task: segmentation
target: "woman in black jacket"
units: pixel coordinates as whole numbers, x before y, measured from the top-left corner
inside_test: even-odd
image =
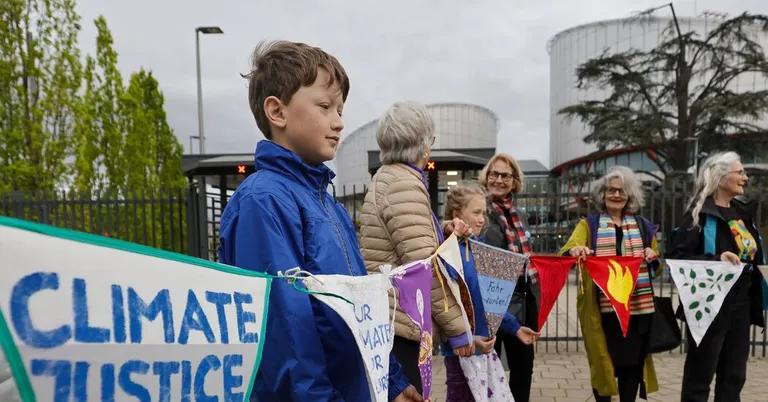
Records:
[[[747,361],[749,350],[749,324],[763,326],[761,275],[756,265],[763,264],[763,252],[756,221],[755,204],[741,200],[748,178],[741,163],[739,155],[734,152],[713,154],[703,164],[697,180],[694,193],[682,225],[673,235],[673,246],[668,258],[707,260],[721,260],[736,264],[746,263],[744,271],[727,295],[719,312],[698,347],[688,332],[688,351],[685,363],[681,397],[681,401],[707,401],[713,376],[717,373],[715,389],[715,401],[738,401],[746,378]]]
[[[488,217],[484,239],[487,244],[517,253],[530,255],[532,250],[528,238],[524,216],[513,204],[512,194],[521,192],[523,185],[523,174],[516,160],[508,154],[500,153],[492,157],[480,173],[479,181],[489,194]],[[534,348],[533,344],[525,344],[517,337],[509,334],[499,333],[495,346],[497,354],[501,356],[503,346],[510,367],[509,385],[516,402],[528,402],[533,372]],[[522,325],[538,332],[538,312],[537,303],[527,277],[518,281],[513,297],[511,309]]]

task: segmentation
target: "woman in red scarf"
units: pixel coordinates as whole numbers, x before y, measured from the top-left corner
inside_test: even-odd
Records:
[[[484,234],[485,243],[514,252],[530,255],[531,249],[522,213],[515,208],[512,199],[512,194],[519,193],[523,187],[523,173],[515,159],[508,154],[500,153],[492,157],[480,173],[479,180],[489,193],[488,218],[487,228]],[[508,361],[515,363],[510,365],[509,384],[516,402],[528,402],[533,371],[534,351],[533,344],[525,343],[516,336],[499,333],[497,337],[495,347],[497,354],[501,355],[502,344]],[[526,280],[519,280],[512,301],[512,307],[517,309],[516,316],[522,325],[538,332],[538,308],[531,287],[530,279],[526,276]]]

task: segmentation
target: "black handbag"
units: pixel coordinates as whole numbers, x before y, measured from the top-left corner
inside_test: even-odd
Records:
[[[662,297],[654,296],[655,312],[652,319],[650,336],[649,349],[651,353],[658,353],[672,350],[680,345],[682,339],[681,332],[676,320],[672,305],[671,297]]]

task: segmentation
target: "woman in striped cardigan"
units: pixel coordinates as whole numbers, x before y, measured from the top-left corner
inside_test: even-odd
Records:
[[[594,185],[593,196],[601,212],[580,221],[566,244],[561,250],[561,254],[582,257],[589,255],[604,256],[631,256],[644,258],[645,263],[641,265],[635,289],[630,298],[631,319],[627,336],[623,336],[617,317],[607,298],[593,283],[586,270],[582,270],[583,291],[577,295],[577,309],[583,332],[585,347],[590,367],[593,391],[596,401],[611,401],[611,395],[619,395],[620,402],[635,401],[639,393],[642,398],[659,388],[648,349],[652,316],[654,312],[653,293],[651,281],[653,271],[658,267],[656,243],[654,239],[657,227],[643,217],[635,215],[644,200],[640,182],[629,168],[616,165]]]

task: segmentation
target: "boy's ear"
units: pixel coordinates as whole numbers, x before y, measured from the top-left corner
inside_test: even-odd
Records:
[[[264,101],[263,107],[265,115],[267,119],[271,125],[280,128],[284,128],[286,125],[285,108],[283,103],[275,96],[268,96]]]

